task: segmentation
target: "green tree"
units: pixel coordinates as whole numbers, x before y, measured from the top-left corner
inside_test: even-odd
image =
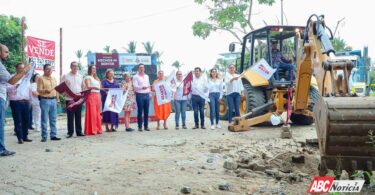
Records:
[[[242,37],[246,34],[255,29],[251,21],[252,17],[254,14],[253,12],[254,0],[195,0],[196,4],[205,5],[209,12],[209,17],[204,21],[197,21],[192,25],[193,35],[204,39],[208,37],[211,32],[219,30],[228,32],[234,36],[239,42],[242,42]],[[271,6],[276,0],[256,0],[259,4],[263,4]]]
[[[106,53],[110,53],[110,46],[106,45],[103,49]]]
[[[79,70],[83,70],[83,68],[81,63],[81,59],[83,55],[83,53],[81,49],[80,49],[76,51],[75,50],[75,54],[78,59],[78,64]]]
[[[333,46],[336,51],[339,51],[352,50],[352,47],[346,44],[345,40],[339,37],[335,37],[334,39],[333,37],[332,44]]]
[[[112,49],[111,53],[118,53],[117,49]]]
[[[156,51],[154,54],[156,55],[157,63],[158,70],[162,69],[161,68],[161,64],[162,65],[165,63],[161,60],[161,56],[163,55],[163,52]]]
[[[14,73],[15,71],[15,64],[16,64],[22,61],[22,56],[23,52],[22,43],[22,18],[11,16],[7,17],[9,16],[0,15],[0,43],[6,45],[9,49],[9,59],[5,62],[3,62],[9,72]],[[27,28],[26,23],[25,25],[25,31]],[[24,43],[26,43],[26,39],[24,39]],[[26,60],[26,56],[24,56],[25,58]]]
[[[176,60],[176,61],[172,63],[172,66],[178,69],[176,70],[179,70],[182,65],[179,61]]]
[[[230,65],[229,61],[221,58],[219,58],[218,60],[217,58],[216,65],[215,63],[214,68],[218,69],[218,71],[222,72],[226,72],[229,65]]]
[[[147,54],[151,55],[152,53],[153,55],[154,43],[152,43],[152,45],[150,41],[146,41],[148,42],[142,42],[142,44]]]
[[[130,41],[128,44],[127,48],[123,47],[121,48],[125,49],[128,53],[136,53],[136,44],[138,44],[134,41]]]

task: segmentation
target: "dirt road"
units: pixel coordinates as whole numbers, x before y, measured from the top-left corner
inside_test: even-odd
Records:
[[[309,138],[316,138],[315,127],[293,127],[294,139],[283,140],[279,138],[280,134],[280,127],[259,127],[247,132],[233,133],[226,130],[226,121],[222,122],[224,129],[214,130],[207,129],[192,130],[193,118],[192,112],[188,112],[188,130],[174,130],[174,115],[170,115],[169,130],[155,130],[156,123],[151,123],[152,132],[125,132],[122,125],[118,132],[109,133],[105,132],[101,135],[66,139],[66,122],[64,117],[60,117],[58,124],[58,133],[62,140],[55,142],[49,140],[45,143],[40,143],[40,133],[30,131],[32,142],[21,145],[16,143],[16,139],[12,134],[12,124],[8,123],[6,127],[6,144],[8,148],[17,152],[16,156],[0,158],[0,194],[181,194],[181,189],[185,186],[187,191],[191,190],[191,194],[304,194],[313,175],[317,174],[319,154],[317,149],[302,147],[298,142],[303,142]],[[290,164],[290,157],[298,152],[305,157],[305,164]],[[244,164],[252,164],[257,167],[244,167]],[[206,117],[206,127],[210,126]],[[281,173],[276,175],[271,170]]]

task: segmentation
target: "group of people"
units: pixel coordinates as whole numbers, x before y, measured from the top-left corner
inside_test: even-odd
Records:
[[[65,82],[73,93],[80,95],[82,91],[89,90],[85,105],[84,131],[81,123],[82,105],[73,111],[67,109],[67,138],[71,138],[75,132],[77,136],[102,134],[102,126],[103,122],[107,132],[117,131],[119,123],[119,114],[111,111],[102,112],[109,88],[120,88],[127,92],[127,97],[123,108],[126,131],[135,131],[130,126],[130,116],[132,111],[137,109],[138,131],[150,131],[149,124],[149,107],[157,83],[165,81],[164,72],[160,69],[157,74],[157,78],[151,86],[149,77],[145,72],[145,67],[142,63],[138,65],[138,71],[133,77],[128,73],[124,73],[124,81],[120,83],[114,79],[114,70],[108,69],[105,73],[105,78],[101,82],[97,75],[95,65],[89,66],[87,76],[83,77],[78,71],[78,63],[73,61],[70,65],[70,72],[64,75],[60,82]],[[7,97],[12,111],[15,132],[19,144],[33,141],[27,136],[31,121],[29,116],[32,115],[35,131],[41,130],[41,142],[46,142],[48,137],[48,125],[50,129],[49,140],[58,141],[56,124],[57,116],[57,105],[60,101],[58,92],[54,89],[58,84],[56,79],[52,75],[52,68],[50,64],[45,64],[43,68],[43,75],[35,74],[31,76],[30,93],[16,93],[30,67],[20,63],[16,65],[16,73],[11,76],[2,62],[8,58],[9,50],[5,45],[0,45],[0,147],[0,157],[15,154],[4,147],[4,123]],[[208,80],[202,76],[201,68],[197,67],[194,70],[194,77],[190,94],[184,95],[183,88],[184,78],[181,71],[176,71],[176,86],[173,90],[173,102],[159,105],[154,94],[154,107],[157,124],[156,130],[161,129],[161,120],[163,129],[168,129],[167,122],[174,103],[175,111],[175,129],[187,129],[186,120],[187,105],[191,101],[194,112],[194,129],[205,129],[204,113],[205,103],[209,101],[211,129],[220,128],[219,120],[220,102],[223,96],[223,85],[226,89],[226,98],[229,111],[227,116],[230,123],[232,119],[232,111],[239,117],[240,96],[243,90],[242,82],[239,75],[235,73],[235,66],[231,65],[224,78],[219,78],[218,69],[211,69]],[[66,107],[73,98],[66,95]]]

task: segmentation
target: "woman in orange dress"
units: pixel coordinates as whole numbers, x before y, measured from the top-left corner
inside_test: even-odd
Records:
[[[88,69],[88,74],[84,79],[85,88],[88,90],[91,90],[87,98],[86,103],[85,127],[85,134],[88,135],[92,135],[101,134],[102,132],[102,127],[101,118],[100,114],[101,110],[100,90],[101,86],[100,81],[96,73],[96,68],[94,65],[90,65]]]
[[[165,122],[163,123],[164,129],[168,129],[167,124],[167,120],[171,112],[171,104],[170,102],[160,105],[158,105],[157,101],[157,97],[158,96],[154,95],[154,106],[155,114],[157,122],[157,130],[161,129],[160,128],[160,120],[162,120]],[[159,82],[163,81],[164,79],[164,72],[160,70],[159,72],[158,70],[158,76],[156,80],[154,82],[152,86],[152,91],[155,92],[155,85]]]

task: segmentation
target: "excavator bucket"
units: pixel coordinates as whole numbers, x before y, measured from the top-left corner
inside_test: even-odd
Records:
[[[327,169],[336,170],[345,170],[350,173],[351,173],[357,170],[366,170],[371,172],[373,169],[373,164],[375,167],[375,145],[371,143],[369,133],[369,131],[374,131],[375,136],[375,97],[321,97],[316,104],[314,108],[314,114],[321,157],[320,171],[320,175],[325,175]]]

